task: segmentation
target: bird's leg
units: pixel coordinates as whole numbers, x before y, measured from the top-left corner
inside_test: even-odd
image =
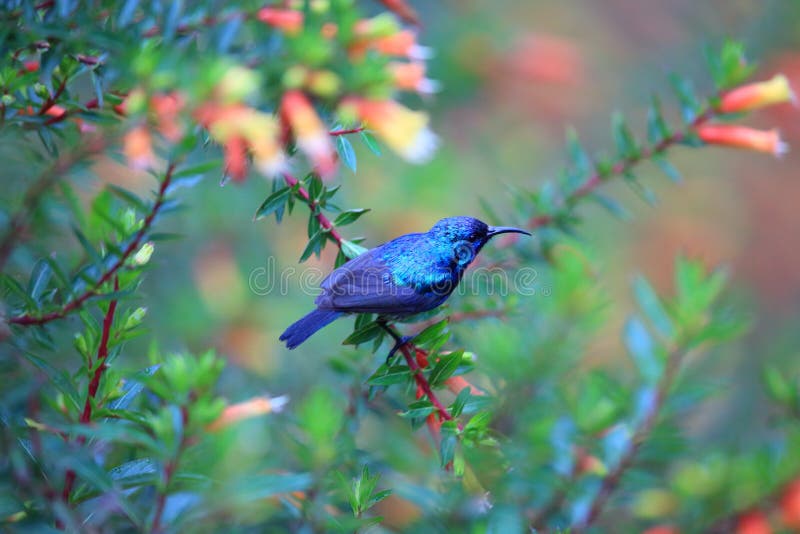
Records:
[[[411,336],[401,336],[390,327],[385,320],[377,320],[377,324],[387,332],[392,337],[395,342],[386,359],[386,365],[388,366],[392,360],[397,351],[414,338]]]

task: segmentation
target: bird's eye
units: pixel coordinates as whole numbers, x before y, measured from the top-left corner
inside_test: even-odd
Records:
[[[478,237],[478,234],[474,232],[468,237],[469,242],[470,241],[476,241]]]

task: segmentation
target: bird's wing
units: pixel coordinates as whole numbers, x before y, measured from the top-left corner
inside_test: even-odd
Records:
[[[417,291],[413,287],[396,284],[389,268],[381,258],[380,246],[367,252],[348,262],[332,272],[320,285],[323,293],[317,297],[315,303],[321,309],[358,313],[401,314],[419,313],[434,308],[446,299],[447,295],[428,291]]]

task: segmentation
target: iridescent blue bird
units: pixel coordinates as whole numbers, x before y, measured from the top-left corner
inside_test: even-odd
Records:
[[[322,292],[315,300],[316,309],[287,328],[280,337],[289,349],[295,348],[316,332],[344,314],[357,313],[378,313],[377,322],[392,335],[396,343],[389,357],[409,339],[398,335],[387,326],[387,321],[429,311],[441,305],[456,288],[466,269],[487,242],[494,236],[505,233],[532,234],[519,228],[490,226],[475,218],[462,216],[441,219],[428,232],[403,235],[364,253],[334,270],[320,285]]]

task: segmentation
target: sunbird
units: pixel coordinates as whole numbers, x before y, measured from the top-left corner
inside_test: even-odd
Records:
[[[355,313],[378,313],[377,323],[395,339],[395,345],[389,356],[412,338],[398,336],[388,325],[389,321],[407,317],[431,310],[443,304],[458,285],[466,269],[487,242],[494,236],[505,233],[531,234],[525,230],[512,227],[494,227],[472,217],[459,216],[441,219],[428,232],[403,235],[372,249],[349,261],[330,273],[320,284],[322,292],[315,300],[317,308],[288,327],[279,338],[290,349],[294,349],[316,332],[343,315]]]

